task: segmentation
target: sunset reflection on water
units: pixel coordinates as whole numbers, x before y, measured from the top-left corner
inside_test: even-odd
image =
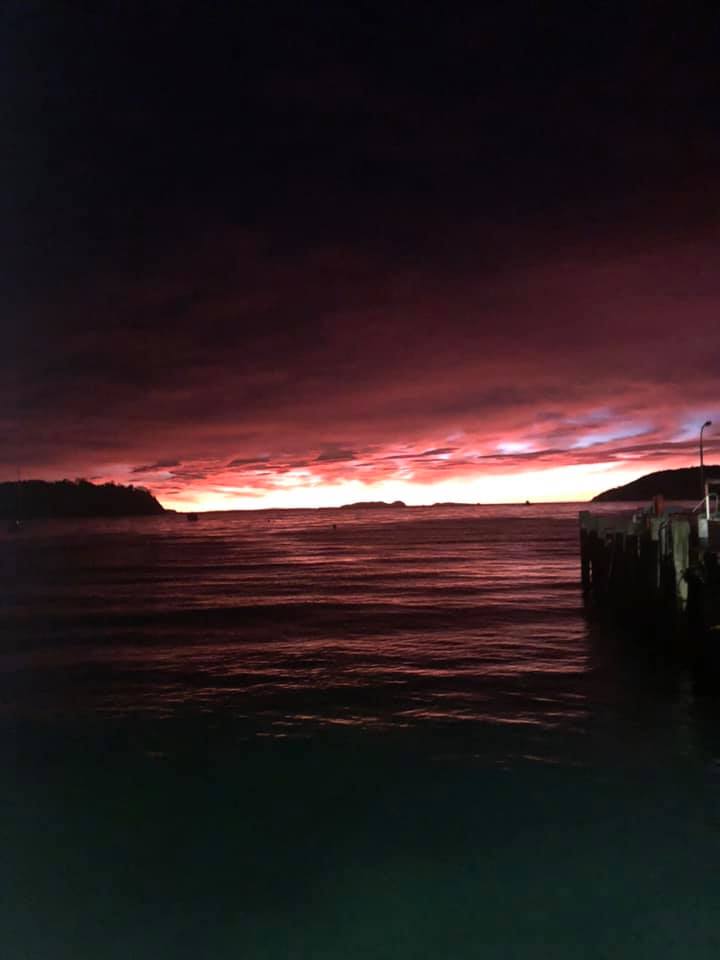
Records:
[[[27,680],[10,689],[10,710],[82,711],[119,716],[126,714],[168,715],[178,710],[216,712],[267,731],[330,724],[405,726],[425,723],[575,725],[583,719],[588,636],[578,584],[575,506],[495,507],[213,514],[190,526],[179,516],[138,520],[39,524],[20,540],[4,543],[5,556],[13,555],[3,619],[18,641],[3,658],[5,669]]]

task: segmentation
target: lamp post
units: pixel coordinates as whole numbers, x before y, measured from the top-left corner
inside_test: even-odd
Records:
[[[700,474],[702,490],[702,497],[704,501],[706,495],[705,492],[704,469],[703,450],[703,432],[705,428],[712,425],[711,421],[707,420],[703,424],[700,430],[700,443],[699,447],[700,457]]]

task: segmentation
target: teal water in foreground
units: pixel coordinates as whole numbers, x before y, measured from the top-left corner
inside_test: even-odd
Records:
[[[7,764],[1,787],[3,956],[11,958],[201,957],[226,958],[715,957],[720,946],[720,711],[714,702],[695,698],[684,670],[670,655],[585,622],[578,583],[576,506],[549,506],[349,513],[215,514],[191,526],[182,517],[40,525],[2,543],[1,737]]]

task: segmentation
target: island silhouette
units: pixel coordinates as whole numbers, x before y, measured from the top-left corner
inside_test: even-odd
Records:
[[[97,517],[158,515],[166,512],[164,508],[146,488],[131,486],[125,486],[113,483],[95,484],[83,479],[73,481],[66,479],[58,481],[28,480],[0,483],[0,516],[17,520],[59,517]]]
[[[339,509],[374,509],[397,508],[404,508],[407,506],[402,500],[397,500],[392,502],[378,501],[361,501],[342,505]]]

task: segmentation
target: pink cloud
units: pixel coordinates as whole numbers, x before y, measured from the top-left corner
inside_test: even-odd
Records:
[[[328,489],[353,484],[406,483],[431,490],[450,480],[470,487],[484,477],[598,465],[598,485],[609,465],[642,473],[658,467],[696,462],[696,431],[707,416],[719,426],[705,438],[708,459],[720,455],[720,329],[716,320],[720,303],[714,246],[700,240],[606,245],[599,249],[561,243],[547,253],[527,237],[490,269],[466,256],[462,271],[430,262],[399,266],[359,249],[318,249],[289,257],[265,257],[260,240],[227,234],[218,248],[217,238],[188,264],[169,257],[159,274],[136,285],[122,275],[70,291],[61,302],[40,308],[48,339],[22,351],[0,415],[6,440],[1,454],[5,476],[14,476],[18,463],[26,476],[87,475],[141,482],[171,503],[211,495],[259,500],[289,489],[314,492],[319,503]]]

